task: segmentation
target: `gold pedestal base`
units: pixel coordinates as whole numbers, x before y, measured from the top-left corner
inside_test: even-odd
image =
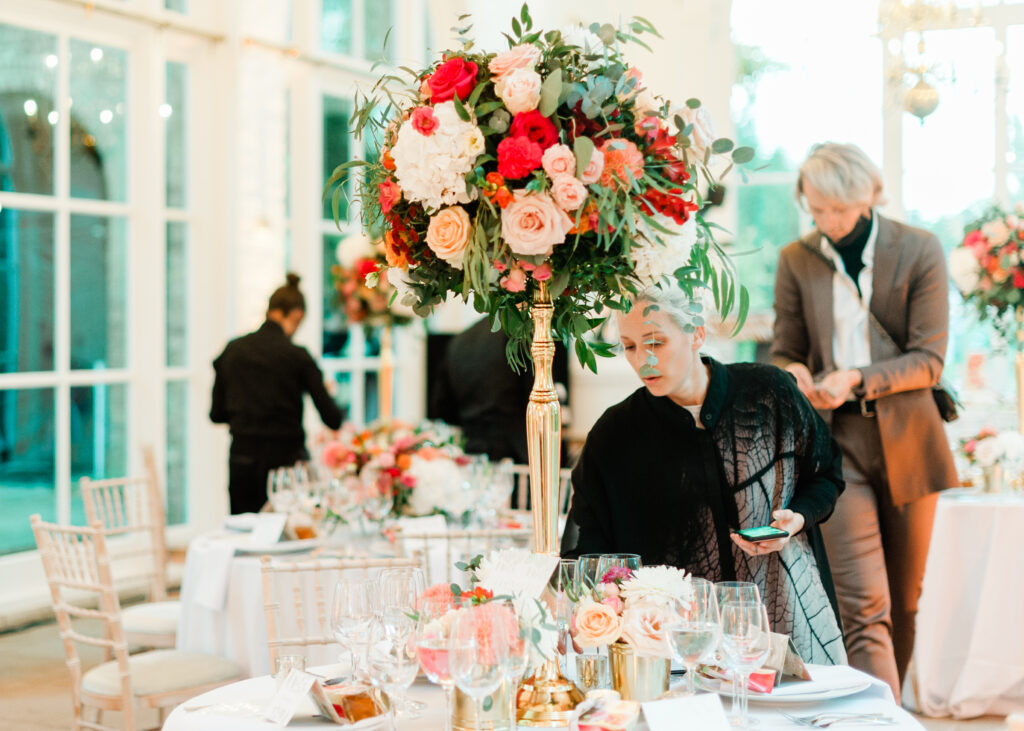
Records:
[[[584,695],[573,683],[560,675],[555,662],[549,662],[542,667],[531,677],[523,681],[519,687],[516,703],[518,724],[527,727],[566,727],[575,707],[584,700]]]

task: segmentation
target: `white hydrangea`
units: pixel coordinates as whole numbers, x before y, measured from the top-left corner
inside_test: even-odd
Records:
[[[969,250],[962,248],[956,248],[950,253],[949,260],[950,275],[954,283],[962,293],[968,294],[974,291],[980,280],[981,272],[978,260]]]
[[[636,570],[631,578],[624,581],[620,587],[621,595],[628,606],[640,602],[668,606],[676,599],[689,600],[692,596],[692,585],[687,574],[684,570],[668,566],[645,566]]]
[[[428,210],[436,210],[445,205],[463,204],[474,200],[477,194],[475,187],[470,193],[466,191],[465,175],[472,169],[477,157],[484,152],[484,138],[476,124],[459,119],[453,102],[447,101],[432,107],[439,126],[431,135],[425,136],[414,128],[410,119],[402,124],[391,152],[395,165],[395,176],[407,201],[422,203]]]
[[[646,241],[637,241],[630,249],[630,256],[633,262],[635,272],[645,286],[653,285],[670,278],[674,271],[688,263],[694,245],[697,239],[697,229],[696,220],[692,215],[674,236],[663,235],[664,246],[656,242]]]
[[[428,460],[413,454],[407,473],[415,478],[415,484],[410,492],[408,510],[413,515],[427,515],[437,510],[443,510],[454,515],[459,515],[471,506],[472,501],[465,487],[465,481],[461,469],[453,460],[443,457]]]

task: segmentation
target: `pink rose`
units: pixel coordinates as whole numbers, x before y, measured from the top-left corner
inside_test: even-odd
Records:
[[[635,653],[640,656],[670,658],[670,652],[664,634],[666,625],[670,618],[666,608],[653,604],[642,603],[632,605],[623,611],[621,639],[633,646]]]
[[[502,53],[496,55],[488,64],[488,68],[495,77],[502,77],[517,69],[534,69],[541,56],[540,48],[532,44],[520,44]]]
[[[429,106],[419,106],[414,109],[411,118],[411,126],[418,132],[424,136],[430,137],[439,126],[439,122],[436,117],[433,108]]]
[[[542,165],[549,178],[554,179],[559,176],[564,175],[570,175],[575,176],[576,170],[576,159],[574,154],[568,146],[563,144],[557,144],[549,147],[544,151],[542,158]]]
[[[565,214],[546,193],[531,193],[521,189],[513,191],[513,199],[501,212],[501,228],[502,236],[513,252],[522,256],[550,255],[554,245],[564,243],[566,235],[572,227],[573,221]]]
[[[493,268],[500,273],[506,272],[507,266],[504,262],[499,261],[495,261],[491,263],[493,264]]]
[[[604,154],[599,150],[595,149],[583,172],[580,176],[581,182],[588,185],[596,182],[600,179],[604,166]]]
[[[575,211],[582,205],[587,196],[587,190],[583,183],[571,175],[561,175],[553,179],[550,191],[551,195],[558,206],[565,211]]]
[[[401,200],[402,191],[400,186],[391,178],[387,178],[386,180],[378,185],[379,193],[379,200],[382,212],[386,214]]]
[[[546,281],[550,279],[552,275],[551,267],[546,263],[545,263],[535,269],[532,273],[533,278],[537,281]]]
[[[499,280],[499,285],[506,290],[510,292],[521,292],[525,290],[526,280],[526,272],[519,267],[514,266],[509,270],[508,274]]]
[[[321,455],[321,460],[324,465],[330,469],[335,470],[340,469],[347,464],[347,457],[352,453],[345,445],[340,442],[331,442],[325,445]]]
[[[495,84],[495,92],[510,112],[514,115],[534,110],[539,103],[542,83],[540,75],[532,69],[521,68],[514,70],[499,79]]]
[[[471,227],[469,216],[463,207],[457,205],[443,209],[430,218],[426,234],[426,243],[435,254],[457,270],[462,268],[465,251],[469,238]]]
[[[619,639],[621,632],[621,620],[618,614],[608,606],[594,602],[579,605],[573,619],[575,630],[575,640],[580,647],[598,647],[606,645]]]
[[[618,614],[621,614],[623,610],[623,602],[618,596],[607,596],[600,603],[609,607]]]

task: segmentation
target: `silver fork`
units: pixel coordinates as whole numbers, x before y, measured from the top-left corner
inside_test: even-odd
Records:
[[[828,713],[822,713],[810,716],[796,716],[782,712],[782,715],[791,721],[800,725],[818,728],[825,728],[842,723],[860,723],[878,725],[890,725],[894,723],[892,719],[880,713],[842,713],[838,712]]]

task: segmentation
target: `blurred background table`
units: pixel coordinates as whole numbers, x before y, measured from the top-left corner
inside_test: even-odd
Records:
[[[960,489],[947,491],[939,498],[917,620],[914,660],[916,671],[915,697],[922,713],[931,716],[973,717],[988,714],[1002,715],[1024,709],[1024,551],[1020,545],[1024,529],[1024,495],[1008,493],[990,495]]]

